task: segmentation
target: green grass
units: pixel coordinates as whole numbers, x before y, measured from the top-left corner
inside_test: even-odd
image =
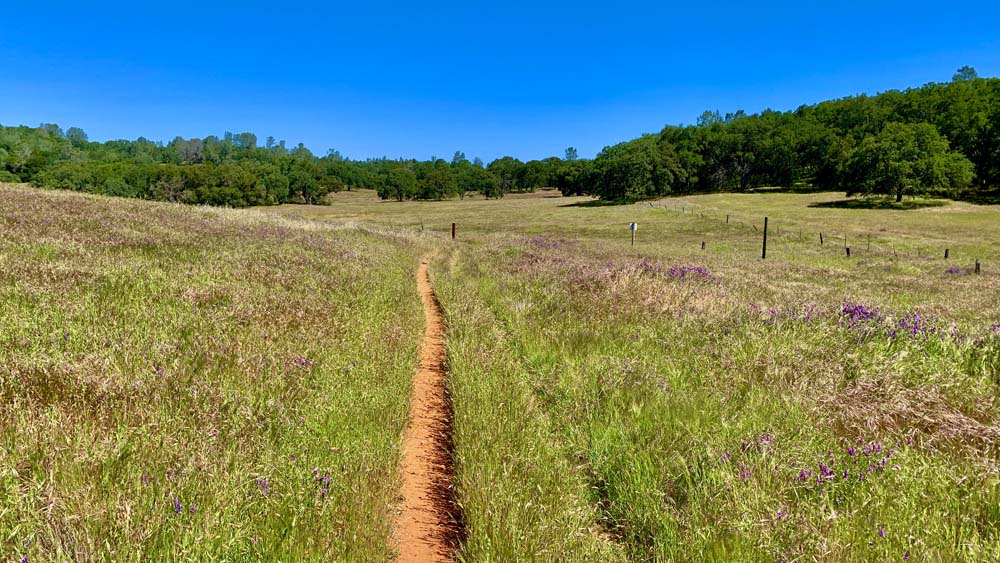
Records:
[[[997,269],[1000,209],[959,203],[902,209],[840,207],[840,194],[724,194],[686,197],[627,206],[593,206],[587,198],[552,198],[543,193],[494,201],[382,204],[363,193],[338,195],[329,209],[287,207],[281,210],[435,233],[445,248],[432,267],[449,321],[460,494],[470,527],[464,553],[467,560],[606,559],[698,561],[885,560],[1000,560],[997,460],[1000,342],[985,335],[1000,318]],[[970,339],[895,337],[838,326],[843,303],[877,306],[896,319],[911,311],[938,316],[943,333],[957,329]],[[675,279],[654,270],[677,265],[704,266],[712,279]],[[764,215],[769,217],[769,256],[764,262],[759,255]],[[639,222],[638,243],[630,247],[626,225]],[[816,482],[822,464],[833,468],[838,477]],[[458,242],[447,241],[450,222],[458,223]],[[983,275],[969,273],[976,257],[984,261]],[[843,250],[845,234],[853,251],[850,259]]]
[[[0,423],[0,558],[119,560],[383,560],[391,557],[399,445],[422,318],[412,279],[417,256],[432,255],[431,277],[446,314],[458,492],[466,527],[460,558],[467,561],[892,561],[1000,561],[1000,341],[990,328],[1000,320],[1000,208],[959,202],[906,209],[841,206],[842,194],[772,192],[689,196],[626,206],[607,206],[545,192],[493,201],[378,202],[370,192],[339,193],[324,207],[292,206],[234,213],[4,187],[0,192],[0,355]],[[918,313],[941,331],[891,337],[883,324],[844,325],[843,304],[879,307],[888,324]],[[331,468],[331,493],[321,501],[311,467]],[[759,259],[764,216],[769,217],[768,260]],[[669,275],[673,266],[702,266],[709,274]],[[198,511],[174,515],[173,497]],[[316,363],[307,369],[284,365],[298,356]],[[628,222],[640,223],[635,247],[629,244]],[[816,480],[825,465],[837,477]],[[269,496],[255,481],[269,478]],[[978,257],[984,273],[970,273]]]
[[[0,558],[29,556],[31,561],[103,561],[384,560],[391,557],[391,509],[397,496],[399,447],[422,319],[412,280],[415,256],[410,247],[377,234],[247,212],[201,209],[6,187],[0,189],[0,459]],[[326,494],[318,478],[330,476]]]

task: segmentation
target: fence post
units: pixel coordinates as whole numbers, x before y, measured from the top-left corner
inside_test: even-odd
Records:
[[[452,240],[455,240],[456,236],[456,223],[453,222],[451,225],[451,236]]]
[[[767,239],[767,235],[768,219],[766,216],[764,219],[763,237],[762,254],[762,260],[766,259]]]

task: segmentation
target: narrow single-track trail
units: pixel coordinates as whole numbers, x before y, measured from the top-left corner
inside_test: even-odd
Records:
[[[420,349],[419,365],[414,376],[410,410],[410,419],[404,436],[402,468],[402,510],[397,522],[398,562],[415,562],[451,561],[461,538],[462,529],[460,512],[456,503],[453,475],[451,426],[452,410],[447,388],[447,360],[444,317],[430,282],[427,262],[422,262],[417,271],[417,286],[423,303],[425,318],[425,330]]]

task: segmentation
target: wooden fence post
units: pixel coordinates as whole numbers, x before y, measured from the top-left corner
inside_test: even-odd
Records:
[[[766,216],[764,219],[763,237],[762,254],[762,260],[766,259],[767,237],[768,218]]]

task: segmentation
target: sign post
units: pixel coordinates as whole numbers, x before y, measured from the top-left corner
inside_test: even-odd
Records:
[[[629,229],[631,232],[631,245],[635,246],[634,245],[636,233],[638,227],[637,223],[633,222],[629,224]]]

